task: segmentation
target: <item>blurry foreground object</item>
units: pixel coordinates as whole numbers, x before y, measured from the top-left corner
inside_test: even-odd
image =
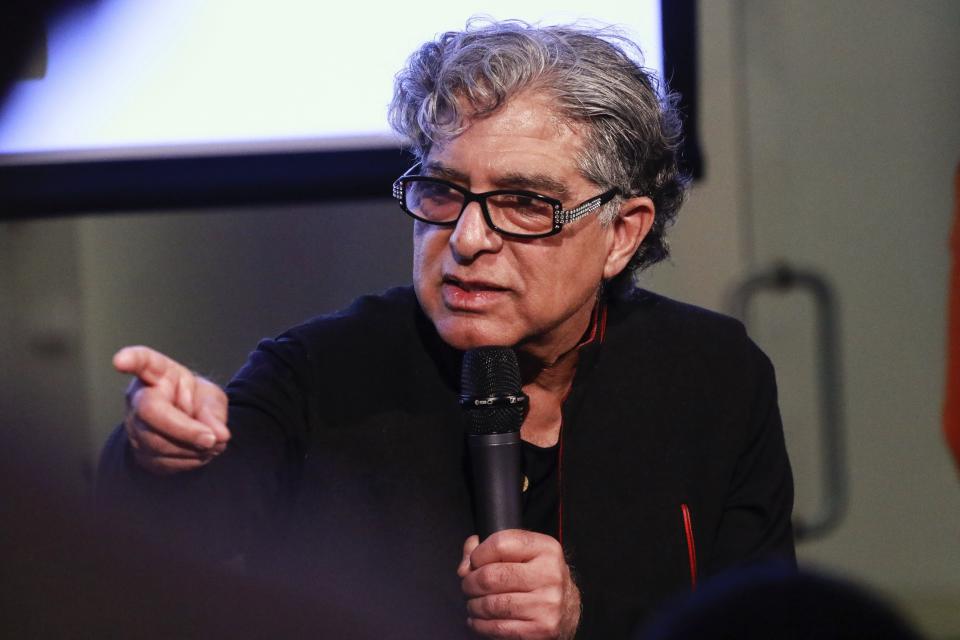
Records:
[[[960,164],[955,174],[955,195],[954,220],[951,238],[952,263],[948,295],[948,313],[946,386],[944,410],[944,433],[956,463],[960,469]]]
[[[679,602],[651,622],[637,638],[641,640],[698,640],[723,639],[750,640],[754,639],[799,640],[803,639],[832,640],[918,640],[922,637],[886,604],[860,588],[836,579],[796,570],[786,565],[772,564],[747,567],[721,574],[706,582],[691,596]]]
[[[45,35],[47,26],[51,20],[63,12],[85,6],[96,6],[96,0],[4,0],[0,5],[0,105],[3,102],[12,84],[19,79],[42,76],[45,65]]]
[[[62,496],[42,481],[35,460],[21,464],[7,458],[0,468],[0,563],[0,638],[54,638],[199,639],[290,638],[305,637],[353,639],[384,638],[389,630],[388,621],[375,621],[337,602],[337,584],[326,584],[309,591],[249,579],[160,547],[130,528],[121,527],[114,521],[108,528],[95,523],[82,506]]]

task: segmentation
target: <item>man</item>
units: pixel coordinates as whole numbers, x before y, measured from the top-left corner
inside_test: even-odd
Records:
[[[221,555],[240,554],[250,564],[294,549],[298,568],[327,556],[306,573],[333,576],[360,565],[393,567],[403,583],[448,603],[450,591],[463,592],[469,629],[486,638],[625,637],[662,598],[695,585],[698,575],[774,553],[792,558],[792,489],[770,364],[734,321],[631,288],[634,272],[667,256],[663,232],[676,215],[687,182],[676,165],[680,131],[669,99],[659,97],[654,80],[606,33],[507,22],[472,26],[424,45],[398,76],[390,114],[393,126],[408,139],[419,162],[393,185],[402,209],[414,218],[414,288],[361,299],[344,312],[305,324],[261,345],[225,391],[145,346],[123,349],[113,358],[117,369],[134,375],[124,427],[109,443],[100,470],[105,498],[164,512],[150,522],[166,527],[176,511],[188,528],[209,520],[221,533],[194,537]],[[474,533],[457,395],[461,352],[484,344],[514,347],[530,404],[524,423],[524,529],[498,532],[480,543]]]

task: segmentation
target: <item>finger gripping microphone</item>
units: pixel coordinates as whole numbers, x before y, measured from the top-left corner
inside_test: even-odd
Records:
[[[480,540],[484,539],[497,530],[522,528],[521,484],[521,452],[520,429],[528,408],[528,397],[522,392],[518,361],[512,349],[505,347],[481,347],[465,352],[462,366],[460,403],[464,413],[465,428],[473,479],[476,523]]]

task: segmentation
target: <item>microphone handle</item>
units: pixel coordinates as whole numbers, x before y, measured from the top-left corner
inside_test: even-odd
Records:
[[[496,531],[522,528],[521,477],[521,443],[519,431],[499,434],[468,435],[467,439],[473,473],[477,528],[481,541]]]

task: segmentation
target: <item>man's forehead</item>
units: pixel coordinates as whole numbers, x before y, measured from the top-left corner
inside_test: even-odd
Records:
[[[448,147],[455,146],[461,141],[478,136],[495,140],[495,144],[502,145],[507,149],[521,148],[523,141],[532,141],[533,149],[549,149],[553,157],[562,145],[564,155],[569,155],[570,163],[575,163],[583,147],[583,123],[562,114],[556,107],[552,96],[547,92],[528,89],[516,94],[492,111],[479,110],[463,98],[458,99],[457,115],[460,124],[455,135],[437,137],[429,152],[425,165],[441,156],[447,156]],[[431,167],[440,172],[444,167],[457,169],[440,157],[439,166]],[[529,168],[518,168],[513,173],[529,175]],[[506,179],[511,171],[509,166],[499,168]]]

